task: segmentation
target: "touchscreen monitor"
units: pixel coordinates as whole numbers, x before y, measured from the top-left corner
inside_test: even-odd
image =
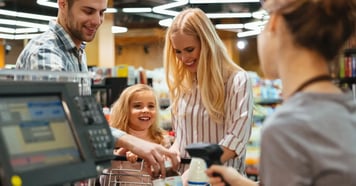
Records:
[[[15,96],[5,96],[0,97],[0,131],[4,139],[5,147],[10,158],[10,164],[14,172],[19,173],[56,165],[61,164],[67,164],[82,161],[79,149],[68,120],[67,115],[63,106],[62,101],[59,95],[40,95],[22,96],[19,95]]]

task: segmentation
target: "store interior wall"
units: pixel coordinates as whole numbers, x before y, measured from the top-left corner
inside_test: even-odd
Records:
[[[263,75],[262,71],[260,67],[258,55],[257,50],[257,38],[255,37],[251,37],[249,38],[245,38],[241,40],[247,41],[246,42],[246,48],[242,50],[238,50],[238,51],[240,58],[240,66],[244,68],[244,69],[248,71],[252,71],[256,72],[259,76],[263,77]]]
[[[3,46],[8,45],[12,48],[3,54],[5,54],[5,59],[4,57],[5,63],[6,64],[15,64],[18,56],[22,50],[24,45],[25,40],[4,40],[3,45]]]
[[[143,67],[141,68],[151,70],[153,69],[163,67],[163,62],[162,58],[164,42],[164,34],[160,31],[155,31],[150,35],[141,35],[138,33],[148,33],[148,31],[142,30],[140,31],[135,31],[136,35],[132,35],[127,36],[123,35],[119,35],[115,36],[115,46],[114,50],[115,56],[115,65],[126,64],[134,66],[136,68]],[[220,35],[234,61],[246,70],[256,72],[262,76],[261,70],[260,70],[257,51],[256,37],[244,38],[247,42],[246,49],[241,50],[236,47],[236,43],[238,39],[235,34],[221,32]],[[5,57],[5,64],[15,64],[18,56],[23,48],[27,40],[5,40],[1,42],[11,46],[11,50],[6,52]],[[91,66],[100,66],[100,62],[88,64]]]
[[[5,46],[4,48],[5,45],[4,44],[0,44],[0,67],[3,67],[5,64]],[[0,43],[4,43],[4,40],[2,39],[0,39]]]

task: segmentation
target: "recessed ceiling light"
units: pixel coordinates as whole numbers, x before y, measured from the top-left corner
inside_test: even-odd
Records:
[[[117,33],[124,33],[128,31],[129,30],[125,27],[116,26],[112,26],[112,33],[116,34]]]
[[[142,7],[140,8],[124,8],[123,7],[122,12],[127,13],[147,13],[152,12],[152,8],[146,8]]]
[[[217,24],[216,23],[215,28],[220,29],[240,29],[244,28],[244,24]]]
[[[238,40],[237,45],[238,49],[242,50],[246,48],[247,44],[247,41],[245,40]]]
[[[211,18],[211,19],[228,18],[250,18],[252,17],[252,13],[248,13],[250,12],[246,13],[206,13],[207,17]]]
[[[200,4],[215,3],[249,3],[260,2],[260,0],[190,0],[189,3],[194,4]]]
[[[58,4],[56,2],[52,2],[48,0],[37,0],[37,2],[36,0],[37,4],[44,6],[55,8],[58,8]],[[107,8],[105,12],[106,13],[116,13],[117,11],[117,9],[113,8]]]
[[[237,33],[237,37],[241,38],[245,37],[254,36],[260,34],[261,31],[259,30],[251,30],[253,31],[249,31],[241,32]]]

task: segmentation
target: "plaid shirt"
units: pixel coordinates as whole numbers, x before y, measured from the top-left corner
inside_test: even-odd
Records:
[[[38,36],[30,40],[30,42],[26,45],[24,49],[19,56],[16,63],[16,69],[35,70],[64,71],[69,72],[88,72],[86,61],[86,57],[84,49],[86,44],[83,42],[81,47],[78,51],[73,41],[69,35],[63,28],[63,27],[53,20],[49,22],[49,30]]]
[[[85,51],[84,52],[85,45],[84,41],[81,45],[80,49],[77,49],[76,46],[71,38],[68,33],[64,30],[62,26],[55,21],[49,21],[49,30],[38,36],[32,39],[25,47],[19,56],[16,63],[16,69],[31,70],[44,70],[48,71],[71,72],[88,72]],[[78,81],[79,83],[79,93],[82,95],[91,95],[91,80],[86,78],[82,78]]]

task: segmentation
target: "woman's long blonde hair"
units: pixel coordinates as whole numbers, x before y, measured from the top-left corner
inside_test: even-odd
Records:
[[[191,89],[194,81],[196,78],[201,94],[202,102],[213,121],[219,123],[223,123],[224,112],[225,90],[224,84],[231,73],[242,69],[239,66],[235,64],[229,56],[224,44],[218,35],[212,23],[202,10],[195,8],[189,8],[184,10],[178,15],[177,15],[168,29],[165,37],[164,58],[165,75],[170,94],[172,101],[172,112],[177,113],[177,106],[178,98]],[[194,36],[200,41],[201,49],[197,70],[197,74],[191,72],[184,68],[183,63],[177,59],[171,40],[172,35],[178,32],[183,33],[187,35]]]
[[[150,91],[155,95],[153,90],[150,86],[143,84],[136,84],[126,88],[121,94],[119,98],[113,104],[110,117],[109,122],[112,127],[119,129],[123,131],[128,132],[130,112],[130,103],[132,100],[133,95],[138,92],[145,91]],[[161,144],[163,141],[163,130],[160,128],[159,123],[158,114],[159,116],[159,107],[156,95],[155,97],[156,113],[156,118],[155,122],[151,125],[149,129],[150,139],[151,139],[156,143]]]

